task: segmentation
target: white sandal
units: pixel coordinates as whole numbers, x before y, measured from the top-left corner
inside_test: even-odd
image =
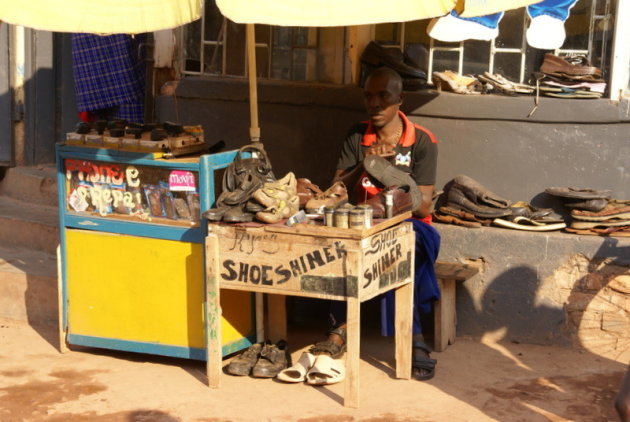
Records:
[[[301,382],[306,380],[307,373],[314,364],[317,357],[311,353],[307,352],[303,352],[299,359],[297,363],[292,366],[281,371],[277,376],[279,380],[284,382],[293,383]]]
[[[317,356],[313,365],[306,375],[307,383],[313,385],[325,385],[337,383],[343,381],[345,378],[345,365],[341,360],[335,359],[327,355],[323,354]]]

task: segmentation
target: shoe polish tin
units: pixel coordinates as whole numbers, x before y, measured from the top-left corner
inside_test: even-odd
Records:
[[[362,230],[364,227],[365,219],[364,215],[365,213],[364,209],[358,207],[349,211],[348,224],[350,229],[355,229]]]
[[[331,206],[328,206],[324,208],[324,222],[326,226],[333,227],[335,226],[334,216],[335,210],[335,208]]]
[[[335,210],[334,215],[334,219],[335,227],[340,228],[347,228],[349,227],[348,223],[349,211],[347,208],[339,208]]]
[[[362,209],[363,210],[364,222],[364,228],[368,229],[372,227],[373,213],[373,208],[369,205],[360,205],[356,208]]]

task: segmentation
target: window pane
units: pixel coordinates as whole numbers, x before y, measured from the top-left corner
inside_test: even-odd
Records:
[[[205,40],[218,41],[221,36],[221,29],[223,25],[224,19],[214,1],[207,1],[205,4],[205,19],[204,36]]]
[[[200,48],[201,30],[201,20],[198,20],[184,26],[184,39],[185,41],[183,50],[184,62],[184,71],[200,72],[201,70]]]
[[[505,13],[505,14],[499,23],[499,34],[495,41],[495,46],[501,48],[521,48],[523,44],[524,31],[523,33],[525,8],[520,9],[512,10]]]
[[[471,40],[465,42],[464,51],[464,60],[462,73],[466,75],[477,75],[489,70],[490,43],[486,41]],[[512,53],[510,56],[514,56]]]
[[[292,57],[290,49],[284,48],[274,47],[272,57],[272,72],[271,77],[275,79],[282,79],[291,80],[291,63]]]
[[[219,45],[206,45],[204,48],[204,67],[203,72],[213,74],[222,74],[222,54],[223,48]]]
[[[293,70],[291,80],[298,80],[302,81],[306,80],[306,73],[307,55],[306,50],[302,49],[293,49]]]
[[[265,78],[269,78],[269,59],[268,57],[269,53],[269,49],[266,47],[256,47],[256,71],[257,77]]]
[[[246,25],[238,24],[227,20],[226,49],[226,66],[225,73],[229,75],[242,76],[246,76]]]

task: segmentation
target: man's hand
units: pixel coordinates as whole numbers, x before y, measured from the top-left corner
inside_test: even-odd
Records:
[[[384,157],[390,156],[395,153],[394,149],[396,145],[380,144],[372,146],[365,151],[364,156],[373,155],[378,155]]]

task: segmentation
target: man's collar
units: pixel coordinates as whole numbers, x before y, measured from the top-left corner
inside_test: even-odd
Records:
[[[398,111],[398,115],[402,121],[403,125],[403,133],[400,140],[398,144],[403,147],[409,147],[415,143],[415,128],[414,126],[401,111]],[[370,146],[374,145],[377,141],[377,137],[373,125],[371,121],[367,121],[368,126],[363,136],[362,141],[362,146]]]

